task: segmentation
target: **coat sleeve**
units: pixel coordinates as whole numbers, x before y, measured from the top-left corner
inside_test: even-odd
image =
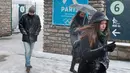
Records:
[[[75,31],[78,26],[76,21],[77,20],[73,19],[70,24],[70,29],[69,30],[71,34],[76,34],[76,32]]]
[[[80,45],[80,54],[81,58],[85,60],[90,61],[94,60],[104,55],[105,53],[104,47],[103,46],[98,48],[96,48],[92,50],[89,45],[88,39],[87,38],[83,38],[82,40],[81,38]]]
[[[38,20],[38,24],[37,22],[38,27],[35,34],[38,35],[41,30],[41,24],[39,16],[37,16]]]
[[[21,33],[27,35],[27,33],[24,28],[23,26],[24,24],[24,17],[22,16],[19,21],[19,29]]]

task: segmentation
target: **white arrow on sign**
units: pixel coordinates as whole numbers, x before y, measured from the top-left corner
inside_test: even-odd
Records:
[[[119,32],[115,32],[118,30],[116,29],[112,31],[113,35],[116,36],[118,36],[115,34],[122,34]]]

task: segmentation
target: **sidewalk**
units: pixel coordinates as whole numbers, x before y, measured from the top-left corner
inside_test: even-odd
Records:
[[[0,38],[0,73],[26,73],[25,70],[24,64],[25,60],[24,57],[24,53],[23,44],[21,40],[21,34],[13,34],[12,36]],[[43,43],[41,42],[43,42],[42,37],[42,33],[44,32],[41,32],[38,38],[38,42],[36,44],[33,52],[31,61],[33,68],[32,68],[30,73],[72,73],[69,71],[71,60],[71,56],[65,55],[55,54],[42,52],[43,49],[42,48]],[[111,60],[110,63],[109,70],[108,68],[108,73],[130,73],[130,62],[120,61]]]
[[[0,50],[4,50],[17,53],[18,54],[24,54],[24,48],[22,40],[22,36],[21,33],[15,33],[17,34],[13,34],[10,36],[4,37],[0,37]],[[38,37],[38,41],[35,43],[34,50],[39,51],[43,51],[43,31],[41,31]]]

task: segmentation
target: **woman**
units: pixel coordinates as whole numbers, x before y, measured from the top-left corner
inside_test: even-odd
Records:
[[[78,11],[76,15],[74,17],[71,22],[70,29],[69,28],[70,33],[71,45],[73,46],[74,43],[77,39],[78,41],[78,37],[80,33],[81,32],[75,32],[81,29],[80,28],[80,27],[84,27],[83,26],[88,24],[88,19],[85,13],[80,11]],[[78,48],[74,50],[74,49],[73,47],[72,52],[73,58],[72,59],[70,71],[72,72],[76,72],[74,69],[74,67],[76,63],[77,60],[75,59],[79,57],[79,53],[77,52]],[[74,52],[75,52],[75,53],[74,54]]]
[[[85,13],[80,11],[79,10],[72,20],[70,24],[70,30],[69,28],[70,32],[71,43],[73,46],[74,41],[78,39],[78,33],[76,32],[75,31],[79,29],[81,28],[79,27],[83,27],[83,26],[88,24],[88,19]]]
[[[79,65],[78,72],[79,73],[106,73],[107,67],[108,69],[109,63],[108,52],[112,52],[115,48],[116,46],[115,42],[111,43],[112,44],[107,44],[107,39],[109,35],[108,26],[108,20],[107,16],[106,16],[101,12],[96,12],[92,17],[90,21],[88,26],[86,26],[84,31],[82,35],[81,34],[80,45],[80,55],[82,60],[81,61]]]

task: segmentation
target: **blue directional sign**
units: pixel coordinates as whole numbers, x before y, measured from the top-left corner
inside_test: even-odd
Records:
[[[130,40],[130,36],[129,38],[130,34],[130,31],[129,33],[130,29],[130,16],[129,18],[130,14],[130,0],[106,0],[107,5],[107,9],[106,12],[107,10],[107,15],[110,20],[110,25],[111,37],[112,39],[125,40]]]
[[[66,26],[70,25],[70,23],[69,25],[70,21],[76,12],[77,10],[68,6],[72,5],[70,4],[88,4],[88,0],[53,0],[53,8],[52,12],[53,10],[52,15],[52,24],[55,25],[61,25]]]

